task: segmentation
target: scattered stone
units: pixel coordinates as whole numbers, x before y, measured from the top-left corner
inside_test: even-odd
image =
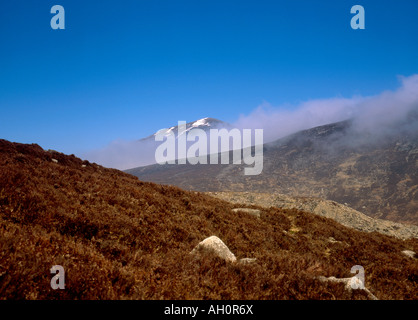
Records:
[[[406,250],[402,251],[403,254],[411,258],[415,258],[416,254],[414,251],[409,250]]]
[[[53,158],[51,160],[53,161],[51,162],[58,163],[58,160]]]
[[[217,256],[227,261],[232,262],[236,262],[236,259],[237,260],[235,256],[224,243],[222,240],[215,236],[210,236],[212,237],[207,238],[199,243],[190,253],[195,254],[203,250],[206,250],[214,252]]]
[[[368,296],[371,300],[378,300],[378,298],[369,291],[364,285],[360,278],[356,277],[356,276],[348,278],[337,278],[332,276],[327,278],[323,276],[318,276],[317,279],[323,282],[328,282],[326,281],[332,282],[336,282],[345,283],[345,288],[350,292],[352,292],[353,288],[357,288],[366,292]]]
[[[328,240],[330,243],[338,243],[341,241],[338,241],[334,238],[333,237],[329,237]]]
[[[260,216],[260,210],[256,209],[244,208],[236,208],[231,210],[234,212],[239,212],[239,211],[247,213],[251,215],[259,218]]]
[[[87,166],[84,164],[83,163],[82,168],[85,168]]]
[[[254,258],[243,258],[239,260],[239,263],[245,264],[249,264],[253,263],[258,259]]]

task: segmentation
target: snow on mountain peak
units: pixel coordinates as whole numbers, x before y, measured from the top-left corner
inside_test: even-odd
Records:
[[[207,122],[208,117],[195,121],[192,125],[192,127],[197,127],[205,125],[206,126],[210,126],[210,123]]]

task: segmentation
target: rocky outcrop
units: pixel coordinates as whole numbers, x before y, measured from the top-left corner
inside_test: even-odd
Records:
[[[373,218],[366,215],[345,205],[333,201],[309,197],[293,197],[282,194],[256,193],[245,192],[208,192],[208,194],[227,201],[238,204],[253,205],[259,205],[267,208],[272,206],[287,209],[297,209],[303,211],[309,212],[332,219],[348,227],[367,232],[377,232],[403,239],[414,238],[418,238],[418,226],[393,222],[386,220]]]

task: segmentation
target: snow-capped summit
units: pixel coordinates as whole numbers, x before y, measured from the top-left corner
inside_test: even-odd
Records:
[[[120,142],[116,142],[102,149],[88,155],[88,159],[92,161],[108,167],[115,168],[123,170],[136,167],[154,164],[156,163],[155,156],[156,149],[161,143],[161,141],[156,141],[156,133],[144,138],[132,141]],[[211,129],[220,129],[224,128],[229,130],[232,126],[229,124],[220,120],[208,117],[206,117],[201,119],[187,123],[185,131],[188,132],[192,129],[198,128],[207,132]],[[164,126],[168,124],[161,123],[161,128],[164,128],[164,135],[170,135],[172,132],[178,138],[178,121],[185,120],[180,118],[173,121],[177,122],[176,126]],[[187,144],[193,144],[194,142],[187,141]]]
[[[196,121],[192,123],[192,127],[209,126],[211,126],[211,123],[207,120],[209,119],[211,119],[207,117]]]
[[[197,128],[205,130],[205,131],[211,129],[231,128],[230,124],[214,118],[207,117],[192,122],[186,123],[186,127],[185,132],[187,132],[191,130],[192,129]],[[165,130],[166,134],[170,134],[172,132],[177,135],[178,129],[178,124],[177,126],[173,126],[168,129],[162,129]],[[154,139],[154,138],[157,133],[157,132],[152,135],[142,140]]]

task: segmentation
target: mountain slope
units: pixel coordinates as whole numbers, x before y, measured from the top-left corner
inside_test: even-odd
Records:
[[[209,195],[234,203],[250,205],[259,205],[267,208],[271,206],[287,209],[295,209],[312,213],[332,219],[348,227],[367,232],[377,232],[397,237],[403,239],[414,237],[418,239],[418,225],[403,224],[381,219],[373,218],[351,208],[336,202],[318,198],[300,197],[294,197],[278,194],[239,192],[208,192]]]
[[[277,193],[295,196],[317,197],[347,204],[351,207],[372,217],[418,224],[418,120],[405,126],[405,131],[399,129],[394,133],[374,135],[366,131],[359,131],[350,120],[306,130],[264,145],[264,166],[261,175],[245,176],[241,165],[158,165],[133,169],[127,171],[143,180],[176,185],[185,189],[201,191],[224,191]]]
[[[418,252],[418,239],[403,240],[374,233],[366,233],[347,228],[331,220],[300,211],[258,207],[261,213],[259,218],[232,209],[239,206],[200,193],[184,191],[175,187],[143,182],[130,175],[53,151],[47,152],[38,146],[21,144],[0,140],[0,298],[5,299],[336,299],[366,299],[367,295],[362,291],[347,292],[342,283],[325,283],[318,280],[319,276],[344,278],[352,276],[350,270],[353,265],[363,265],[366,275],[366,287],[379,299],[418,299],[417,260],[402,254],[403,249]],[[213,235],[219,237],[238,258],[257,258],[256,262],[249,264],[229,263],[211,254],[197,256],[189,254],[199,242]],[[52,290],[50,268],[55,265],[62,265],[66,273],[65,290]],[[338,242],[330,242],[331,237]]]

